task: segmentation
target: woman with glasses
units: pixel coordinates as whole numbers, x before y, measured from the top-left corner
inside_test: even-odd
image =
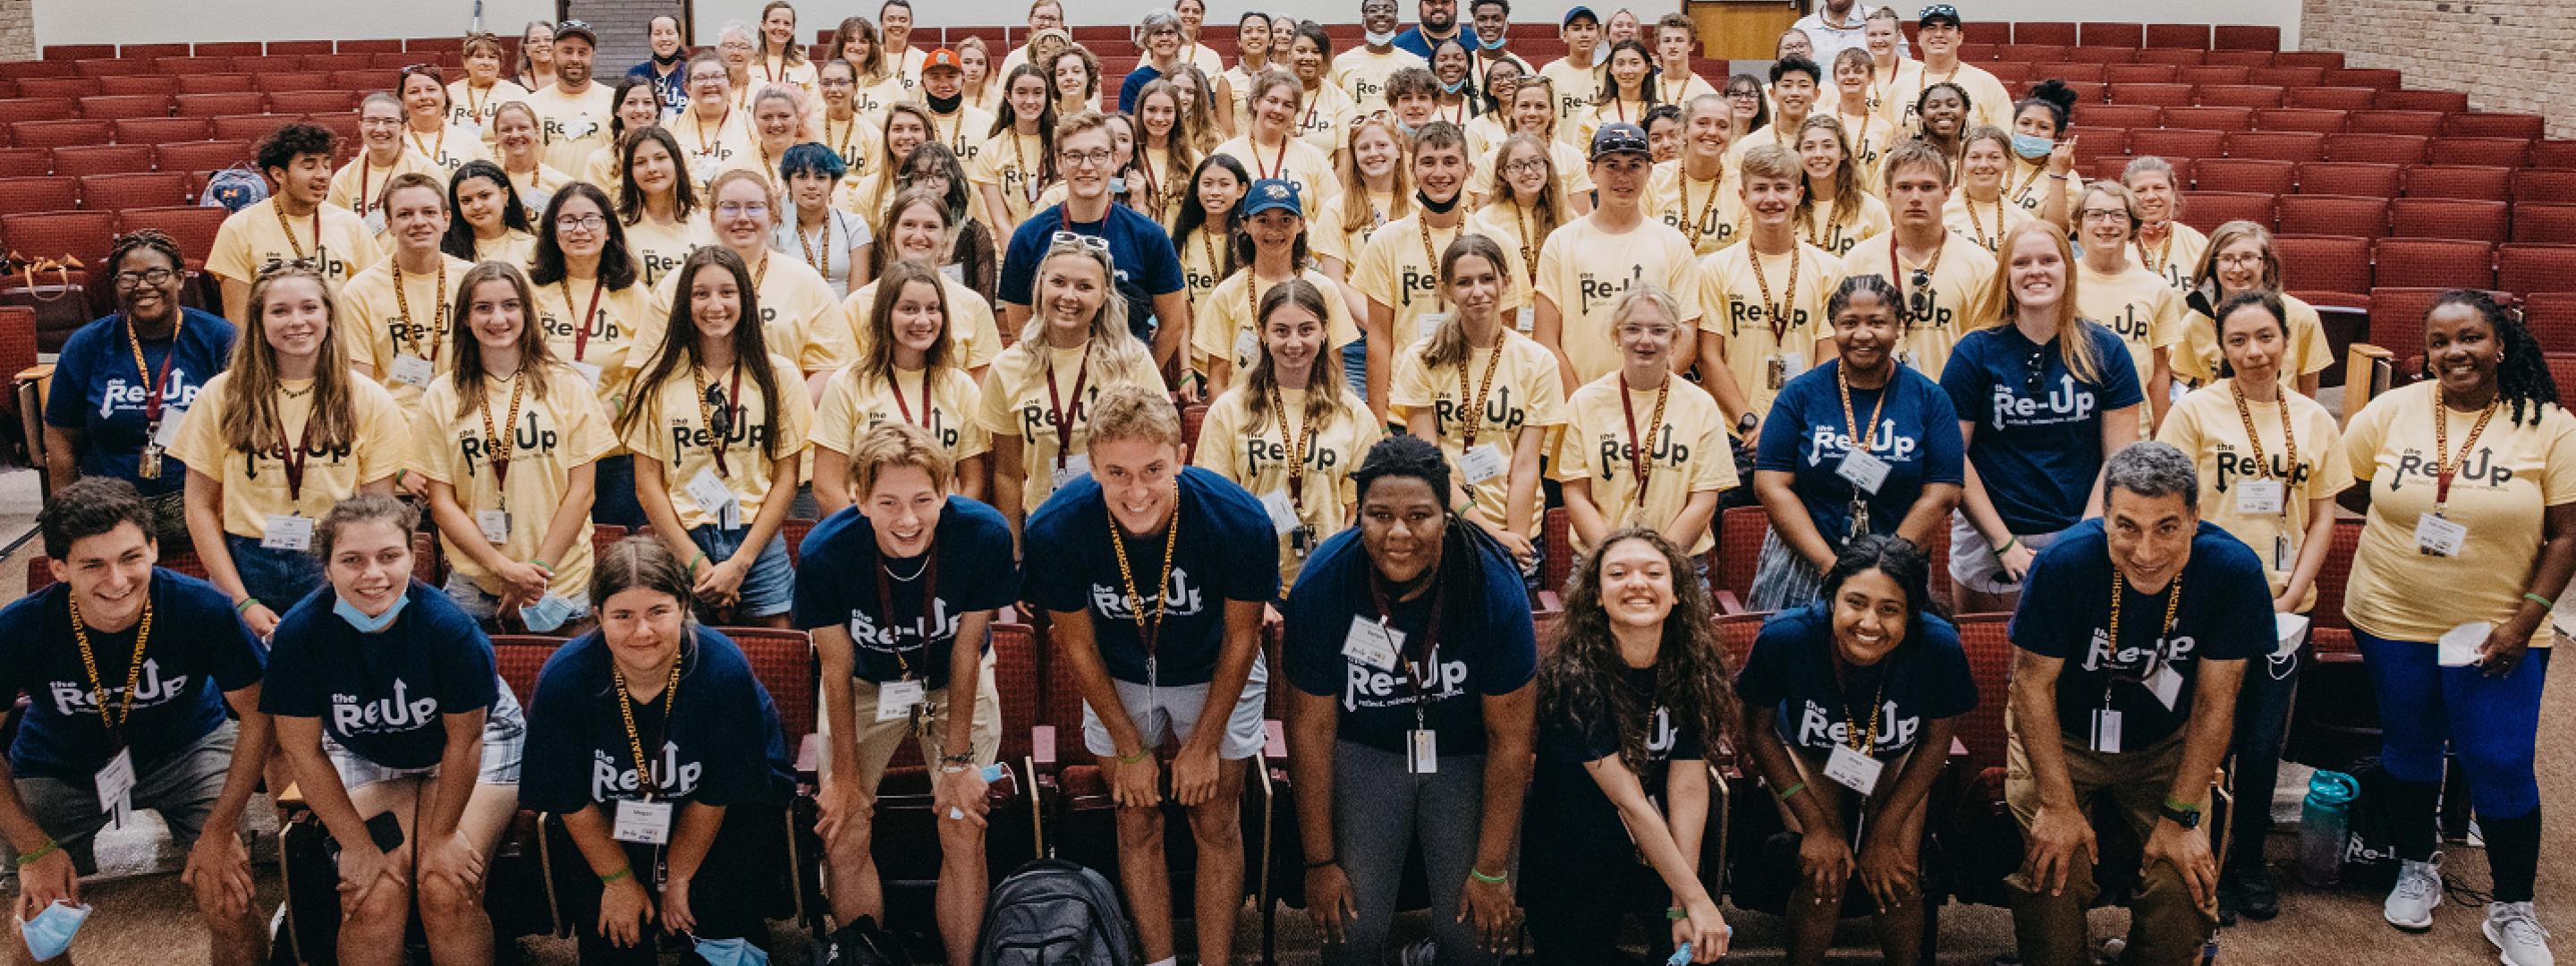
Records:
[[[519,56],[512,82],[525,91],[533,92],[552,85],[556,79],[553,49],[553,23],[544,21],[533,21],[526,27],[519,50]]]
[[[2217,378],[2223,354],[2214,308],[2246,292],[2267,292],[2280,296],[2288,335],[2284,358],[2278,362],[2285,378],[2300,394],[2315,398],[2323,373],[2335,360],[2316,308],[2281,289],[2281,270],[2270,231],[2255,223],[2241,220],[2222,224],[2210,235],[2203,257],[2196,262],[2196,284],[2183,296],[2187,310],[2182,343],[2170,349],[2173,375],[2194,385],[2209,385]]]
[[[1485,145],[1487,150],[1476,155],[1481,160],[1489,157],[1489,152],[1511,134],[1516,123],[1513,114],[1514,95],[1526,74],[1515,58],[1488,64],[1481,91],[1468,92],[1469,99],[1475,103],[1469,118],[1462,123],[1472,143]]]
[[[823,275],[837,297],[845,297],[854,285],[864,286],[870,277],[874,236],[861,216],[835,208],[831,203],[846,168],[832,149],[811,141],[786,148],[779,160],[786,202],[792,211],[783,213],[770,244],[778,250],[801,256],[805,263]]]
[[[1504,167],[1506,160],[1526,164],[1525,159],[1505,157],[1511,136],[1527,135],[1546,147],[1549,182],[1569,215],[1565,220],[1591,212],[1594,187],[1584,149],[1559,140],[1554,83],[1543,77],[1523,78],[1509,98],[1510,135],[1496,140],[1494,151],[1481,162],[1468,189],[1472,196],[1495,201],[1507,197],[1501,181],[1516,177]],[[1545,237],[1523,239],[1533,254]],[[1514,186],[1512,194],[1528,193],[1536,189]],[[1521,203],[1526,206],[1532,202],[1525,198]]]
[[[1330,292],[1304,279],[1289,279],[1265,291],[1258,307],[1256,356],[1237,381],[1209,406],[1192,461],[1261,497],[1277,535],[1276,556],[1283,596],[1296,581],[1307,560],[1352,521],[1358,505],[1347,497],[1362,457],[1384,434],[1383,424],[1345,383],[1329,338]]]
[[[1329,141],[1320,147],[1299,136],[1299,109],[1311,96],[1296,77],[1274,71],[1261,73],[1251,81],[1248,102],[1249,121],[1243,134],[1219,146],[1213,153],[1232,157],[1244,166],[1254,179],[1278,179],[1296,183],[1300,196],[1319,205],[1338,187],[1331,152],[1336,146]]]
[[[1166,391],[1147,348],[1130,330],[1125,298],[1117,291],[1106,240],[1059,232],[1036,269],[1031,318],[1012,347],[1001,354],[984,380],[975,419],[993,438],[993,505],[1010,519],[1018,535],[1027,516],[1065,483],[1089,475],[1088,416],[1100,394],[1111,386],[1135,386],[1161,396]]]
[[[680,263],[689,252],[713,241],[708,218],[693,180],[681,166],[682,151],[678,138],[666,128],[653,127],[631,132],[618,147],[620,169],[627,174],[618,196],[616,213],[645,285],[655,285]]]
[[[898,184],[895,200],[881,214],[883,230],[872,254],[879,274],[894,260],[913,260],[932,267],[982,300],[990,308],[998,282],[999,263],[990,227],[969,215],[971,206],[965,172],[947,146],[930,141],[914,151]],[[933,211],[915,211],[919,203],[904,200],[915,188],[928,195]]]
[[[462,132],[449,118],[448,92],[441,69],[432,65],[413,65],[402,72],[397,92],[405,111],[404,136],[412,149],[435,165],[441,177],[450,177],[467,161],[488,157],[478,132]]]
[[[1606,314],[1621,358],[1619,367],[1579,388],[1568,398],[1568,425],[1550,474],[1561,482],[1575,550],[1580,557],[1603,545],[1609,533],[1631,527],[1649,527],[1696,558],[1714,545],[1713,523],[1720,493],[1738,485],[1725,420],[1714,398],[1695,384],[1674,374],[1673,360],[1684,324],[1675,298],[1648,280],[1621,297]]]
[[[574,181],[571,176],[543,162],[540,136],[541,122],[534,110],[522,102],[512,101],[499,106],[491,119],[494,159],[511,184],[513,192],[522,200],[531,214],[545,210],[552,195]]]
[[[686,69],[691,91],[691,108],[669,119],[664,126],[685,149],[685,154],[674,148],[673,157],[682,161],[691,184],[701,191],[717,171],[751,164],[746,156],[753,140],[747,102],[750,90],[734,87],[725,76],[727,66],[722,55],[703,51],[691,58]]]
[[[1056,181],[1054,144],[1057,115],[1050,75],[1040,67],[1024,64],[1012,70],[1003,87],[1004,100],[990,135],[978,152],[969,174],[982,200],[984,217],[1000,238],[1008,238],[1037,207],[1036,202],[1046,186]]]
[[[2120,181],[2135,197],[2141,220],[2134,243],[2141,263],[2150,271],[2166,279],[2178,292],[2188,295],[2205,276],[2194,276],[2210,246],[2210,239],[2195,228],[2178,220],[2184,202],[2180,194],[2179,179],[2168,161],[2151,155],[2133,159],[2125,166]]]
[[[977,380],[982,366],[970,366],[970,345],[998,354],[999,346],[989,336],[990,308],[980,310],[986,338],[976,339],[974,297],[920,262],[900,261],[890,265],[885,276],[844,303],[844,312],[862,323],[858,360],[829,377],[817,407],[813,433],[814,491],[820,510],[826,517],[851,504],[856,455],[870,429],[895,421],[920,428],[935,441],[953,468],[955,493],[979,501],[988,490],[990,435],[973,417],[981,396]]]
[[[1413,213],[1417,204],[1407,170],[1410,166],[1410,135],[1399,137],[1397,122],[1386,116],[1369,116],[1354,121],[1343,149],[1337,153],[1339,192],[1319,204],[1312,240],[1324,274],[1338,285],[1352,319],[1367,319],[1367,299],[1352,286],[1359,254],[1380,226]]]
[[[810,377],[836,370],[856,357],[855,339],[837,308],[840,300],[822,274],[798,257],[778,253],[771,245],[778,222],[778,200],[763,176],[739,168],[719,174],[710,194],[709,221],[713,244],[731,251],[743,265],[755,291],[768,350],[798,363],[794,370]],[[674,274],[656,283],[648,318],[662,318],[684,300],[683,282]]]
[[[620,414],[627,403],[632,348],[637,347],[648,323],[649,291],[604,192],[584,182],[563,191],[539,222],[540,234],[530,261],[531,311],[546,339],[551,353],[583,377],[607,414]],[[598,459],[592,519],[597,523],[637,529],[646,522],[635,494],[632,458],[620,445]]]
[[[2129,258],[2138,222],[2134,198],[2115,182],[2088,184],[2081,195],[2077,239],[2080,245],[2075,310],[2079,317],[2105,325],[2123,341],[2149,403],[2153,424],[2142,427],[2150,436],[2174,397],[2171,351],[2183,341],[2184,302],[2164,280]]]
[[[1526,291],[1527,280],[1513,277],[1510,259],[1496,238],[1463,234],[1444,249],[1438,271],[1439,285],[1455,308],[1431,335],[1396,353],[1389,411],[1416,437],[1437,443],[1454,471],[1455,484],[1441,502],[1464,520],[1477,524],[1509,551],[1521,573],[1535,576],[1544,547],[1539,528],[1545,502],[1542,486],[1542,453],[1553,433],[1567,421],[1556,356],[1512,326],[1504,305],[1514,290]]]
[[[629,132],[660,124],[660,104],[649,82],[628,78],[618,82],[611,92],[612,117],[609,126],[611,145],[620,144]],[[583,165],[582,179],[613,193],[622,191],[624,180],[620,164],[621,152],[615,149],[592,152]]]
[[[1182,45],[1180,24],[1177,15],[1168,9],[1148,11],[1137,30],[1138,45],[1145,57],[1121,80],[1117,106],[1120,112],[1134,113],[1138,98],[1144,85],[1173,73],[1179,65],[1178,56]]]
[[[876,172],[882,136],[878,127],[859,115],[856,105],[858,69],[848,61],[835,59],[818,66],[817,85],[821,108],[818,118],[813,121],[815,138],[835,153],[844,165],[846,181],[855,182]]]
[[[2037,218],[2005,195],[2005,176],[2011,164],[2012,136],[1999,128],[1981,126],[1969,130],[1960,143],[1958,187],[1950,196],[1943,213],[1945,226],[2001,256],[2003,239],[2014,227]]]
[[[2100,469],[2107,455],[2140,439],[2142,389],[2124,341],[2103,325],[2083,318],[2077,309],[2079,271],[2065,236],[2044,223],[2029,219],[2007,233],[1996,275],[1974,317],[1992,320],[1959,338],[1940,374],[1957,416],[1968,459],[1961,509],[1953,518],[1950,562],[1958,613],[2011,611],[2033,559],[2060,532],[2101,510]]]
[[[1642,124],[1648,111],[1661,102],[1657,100],[1660,73],[1651,54],[1642,42],[1624,41],[1613,46],[1607,64],[1606,82],[1598,92],[1578,128],[1578,144],[1588,146],[1595,131],[1603,125],[1611,123]]]
[[[1770,120],[1770,110],[1762,80],[1750,74],[1737,74],[1730,78],[1723,94],[1728,106],[1729,144],[1741,141],[1747,136],[1766,127]]]
[[[383,190],[396,175],[418,172],[438,172],[431,159],[412,150],[404,139],[405,110],[400,99],[390,93],[379,92],[368,95],[359,107],[360,154],[333,174],[326,201],[355,213],[364,221],[366,234],[381,241],[388,223],[382,207]],[[352,272],[363,266],[351,266]]]
[[[357,371],[384,386],[404,411],[414,412],[430,383],[453,365],[454,357],[443,352],[449,331],[458,325],[463,313],[452,301],[456,283],[473,264],[447,255],[440,248],[452,219],[435,175],[416,172],[398,176],[381,196],[390,219],[391,256],[360,272],[341,287],[340,299],[350,361]]]
[[[489,131],[494,113],[501,104],[525,100],[532,91],[501,75],[505,50],[499,38],[489,33],[472,33],[462,41],[463,77],[448,83],[446,92],[450,123],[466,133],[482,139]]]

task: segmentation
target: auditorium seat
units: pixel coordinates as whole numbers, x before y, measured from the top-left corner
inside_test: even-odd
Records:
[[[2083,46],[2094,47],[2139,48],[2147,45],[2146,26],[2140,23],[2100,22],[2086,22],[2080,24],[2078,31],[2078,43]]]
[[[159,74],[177,77],[214,74],[230,74],[237,70],[234,57],[226,56],[182,56],[157,58],[155,68]]]
[[[166,56],[186,56],[190,50],[190,44],[183,42],[166,43],[121,44],[118,49],[118,56],[124,58],[143,58],[156,59]]]
[[[2362,238],[2377,238],[2386,235],[2388,199],[2307,193],[2277,198],[2279,229],[2282,234],[2339,236]]]
[[[199,56],[216,56],[229,57],[260,56],[263,52],[263,44],[255,41],[238,41],[236,42],[200,42],[193,45],[193,53]]]
[[[2309,132],[2324,134],[2340,133],[2347,127],[2348,112],[2341,109],[2285,107],[2257,110],[2252,113],[2251,128],[2259,130]]]
[[[194,172],[214,171],[236,164],[248,164],[253,162],[253,143],[247,140],[209,140],[159,144],[155,149],[157,169],[165,171]]]
[[[2379,133],[2358,133],[2348,130],[2344,133],[2323,136],[2324,160],[2339,161],[2353,161],[2407,165],[2424,163],[2430,138],[2422,136]]]
[[[2198,104],[2216,107],[2277,108],[2283,104],[2283,87],[2247,84],[2243,85],[2207,85],[2196,88]]]
[[[2576,169],[2576,140],[2545,139],[2533,142],[2528,162],[2531,167],[2549,169]]]
[[[2073,132],[2076,138],[2072,154],[2077,164],[2082,165],[2092,164],[2096,159],[2126,156],[2129,132],[2125,129],[2077,127]]]
[[[2537,292],[2576,292],[2576,244],[2503,244],[2496,249],[2497,271],[2497,287],[2521,296]]]
[[[2099,104],[2095,105],[2081,105],[2074,118],[2075,132],[2082,137],[2088,137],[2097,130],[2153,128],[2163,126],[2164,108],[2151,105]]]
[[[2513,241],[2520,243],[2563,243],[2576,238],[2576,204],[2536,204],[2522,203],[2514,206]]]
[[[2297,166],[2288,162],[2233,158],[2202,159],[2194,168],[2192,185],[2198,191],[2243,192],[2277,195],[2290,194],[2295,183]]]
[[[143,60],[124,60],[111,57],[80,59],[74,62],[79,75],[86,77],[99,77],[152,72],[150,62]]]
[[[326,72],[286,71],[271,73],[261,73],[256,75],[259,89],[265,93],[269,93],[330,90],[330,75]]]
[[[51,173],[51,151],[46,149],[9,147],[0,149],[0,178],[15,178],[45,176]]]
[[[22,122],[40,122],[67,119],[77,119],[78,101],[70,97],[22,97],[0,101],[0,125],[12,125]]]
[[[2277,51],[2270,49],[2256,49],[2250,50],[2221,48],[2210,51],[2203,61],[2206,66],[2241,66],[2246,68],[2269,66],[2274,62]]]
[[[265,113],[267,109],[265,95],[252,91],[219,93],[185,93],[174,98],[178,116],[210,118]]]
[[[2206,51],[2211,45],[2211,27],[2207,24],[2183,24],[2161,23],[2146,25],[2144,37],[2144,47],[2151,49],[2179,48],[2194,52]]]
[[[219,206],[194,205],[183,201],[179,206],[156,208],[132,208],[117,212],[118,232],[129,232],[145,228],[156,228],[168,233],[179,245],[184,259],[191,270],[201,270],[220,226],[230,212]]]
[[[2251,108],[2235,106],[2175,106],[2161,108],[2164,127],[2225,132],[2250,130],[2253,112]]]
[[[54,170],[58,173],[83,176],[90,175],[151,172],[154,168],[155,146],[139,144],[110,144],[101,143],[54,148]]]
[[[2038,44],[2062,46],[2072,46],[2078,43],[2078,30],[2074,22],[2016,21],[2013,26],[2013,40],[2015,44],[2025,45]]]
[[[178,78],[180,95],[257,93],[256,80],[252,75],[241,73],[186,75]]]
[[[2150,43],[2149,47],[2139,51],[2137,63],[2159,63],[2182,67],[2200,66],[2204,63],[2208,53],[2204,45],[2198,48],[2165,47]]]
[[[108,143],[112,130],[109,121],[82,119],[18,121],[10,124],[14,146],[47,148]]]
[[[2300,235],[2285,230],[2275,238],[2275,254],[2281,263],[2283,289],[2295,291],[2324,291],[2353,295],[2356,302],[2371,289],[2371,241],[2363,237]]]
[[[2519,207],[2526,204],[2552,204],[2559,205],[2576,204],[2576,170],[2521,169],[2513,173],[2511,198]]]
[[[2469,240],[2500,244],[2510,239],[2510,219],[2507,202],[2443,198],[2406,197],[2389,201],[2390,236],[2394,238],[2432,238]]]
[[[86,265],[102,265],[112,239],[115,215],[109,212],[78,211],[0,213],[0,245],[27,258],[61,258],[68,256]]]
[[[2413,166],[2405,169],[2403,197],[2412,198],[2434,198],[2502,202],[2509,200],[2512,169],[2505,167],[2437,165]]]
[[[112,125],[114,142],[122,144],[155,144],[209,139],[212,133],[211,121],[202,117],[155,117],[117,120]]]
[[[105,87],[99,78],[87,77],[68,77],[64,78],[28,78],[17,82],[22,96],[75,99],[102,95]]]
[[[2109,102],[2117,104],[2135,104],[2174,108],[2193,104],[2193,88],[2187,84],[2169,83],[2165,84],[2127,84],[2111,85],[2108,92]]]
[[[2317,86],[2321,82],[2326,68],[2314,66],[2292,65],[2276,65],[2251,68],[2246,83],[2271,86],[2289,89]]]
[[[2376,286],[2370,291],[2368,343],[2392,350],[2400,359],[2421,358],[2424,344],[2424,319],[2433,304],[2448,290],[2465,286],[2447,285]]]
[[[336,71],[332,73],[330,83],[332,87],[350,92],[361,98],[367,93],[378,91],[393,91],[398,88],[401,77],[401,66],[388,69],[382,68]]]
[[[2394,198],[2399,193],[2403,168],[2397,165],[2355,162],[2333,162],[2315,161],[2299,164],[2299,193],[2361,197]]]
[[[2103,78],[2105,82],[2114,84],[2135,83],[2176,83],[2177,66],[2165,63],[2133,63],[2127,64],[2107,65]]]
[[[2220,131],[2160,128],[2131,131],[2128,139],[2130,152],[2135,155],[2155,155],[2164,157],[2201,158],[2225,156],[2224,146],[2228,135]]]
[[[2523,294],[2522,305],[2525,324],[2546,352],[2576,352],[2576,291],[2542,291]]]
[[[2251,221],[2269,230],[2274,222],[2275,196],[2270,194],[2220,191],[2193,191],[2184,193],[2180,217],[2184,223],[2205,233],[2211,232],[2226,222],[2240,220]]]
[[[354,111],[359,96],[354,90],[314,90],[271,92],[267,94],[270,112],[280,114],[334,114]]]
[[[114,121],[119,119],[165,117],[171,116],[173,103],[170,95],[105,95],[85,97],[80,100],[81,117],[85,119]]]
[[[2481,137],[2538,139],[2546,136],[2546,119],[2540,115],[2532,114],[2497,112],[2477,112],[2463,113],[2454,112],[2446,114],[2441,134],[2452,137]]]
[[[2374,286],[2494,289],[2493,245],[2482,241],[2409,237],[2405,238],[2382,238],[2374,242],[2372,260]]]
[[[2402,72],[2396,69],[2335,67],[2327,69],[2318,81],[2319,85],[2332,86],[2369,87],[2385,92],[2394,92],[2403,89]],[[2276,57],[2276,64],[2286,62],[2284,57]],[[2334,56],[2339,62],[2341,57],[2338,52]]]
[[[190,203],[188,177],[186,172],[139,172],[133,173],[81,175],[79,179],[84,208],[90,210],[116,211],[178,206]]]
[[[169,75],[152,74],[148,75],[128,75],[99,78],[99,93],[106,96],[159,95],[166,97],[180,93],[179,77]]]
[[[254,142],[260,141],[278,129],[298,120],[294,115],[261,113],[241,115],[221,116],[212,119],[214,138],[220,141],[236,140]]]
[[[306,56],[303,67],[305,71],[326,72],[370,69],[372,65],[370,55],[363,53],[352,54],[346,53]]]
[[[2429,164],[2440,165],[2490,166],[2510,168],[2524,167],[2528,159],[2532,140],[2520,138],[2442,136],[2429,141],[2427,155]]]
[[[0,212],[48,212],[76,210],[79,206],[80,184],[76,178],[66,176],[0,177]]]
[[[235,71],[256,76],[278,73],[298,72],[302,70],[303,58],[299,56],[272,56],[236,57],[234,65]]]
[[[2368,88],[2349,88],[2285,85],[2285,106],[2292,108],[2306,108],[2351,111],[2373,109],[2378,92]]]
[[[2102,83],[2107,75],[2107,65],[2101,64],[2062,60],[2047,62],[2035,62],[2032,69],[2033,78],[2038,80],[2055,79],[2071,82]]]
[[[2242,131],[2229,133],[2226,142],[2227,157],[2304,162],[2319,160],[2323,155],[2323,140],[2327,135],[2305,132],[2271,131]]]
[[[2212,51],[2238,51],[2273,52],[2281,49],[2281,30],[2276,26],[2218,24],[2212,27]]]
[[[267,53],[271,55],[326,55],[332,52],[334,42],[326,40],[299,40],[281,41],[271,40],[266,45]]]

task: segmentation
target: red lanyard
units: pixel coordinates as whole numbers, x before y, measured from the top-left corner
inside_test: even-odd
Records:
[[[288,447],[281,460],[286,477],[291,502],[300,502],[300,492],[305,473],[308,455],[306,449],[315,417],[313,413],[308,412],[304,427],[296,442]],[[286,434],[282,412],[277,415],[280,443],[285,444]]]
[[[581,316],[573,321],[575,331],[574,362],[583,362],[592,320],[595,318],[598,302],[604,289],[604,279],[595,278],[593,291],[586,310]],[[571,297],[569,291],[569,274],[560,285],[564,291],[567,311],[571,306]]]
[[[163,387],[179,349],[179,336],[184,327],[185,313],[181,311],[176,313],[170,347],[157,374],[146,366],[141,342],[130,317],[126,320],[130,342],[141,377],[147,380],[144,414],[148,424],[157,429],[163,406]]]
[[[1629,386],[1624,371],[1619,376],[1620,394],[1630,442],[1630,457],[1636,482],[1636,502],[1643,507],[1652,469],[1646,438],[1639,435]],[[1672,376],[1667,375],[1665,382],[1658,387],[1656,403],[1648,429],[1653,430],[1661,427]]]
[[[1057,434],[1056,469],[1061,470],[1066,468],[1073,422],[1080,419],[1083,392],[1087,381],[1089,341],[1085,342],[1082,358],[1071,390],[1074,401],[1069,413],[1058,394],[1052,350],[1048,350],[1049,357],[1046,361],[1046,374],[1050,405],[1049,422]]]
[[[932,414],[931,393],[931,371],[925,367],[921,374],[922,415],[918,424],[926,429],[930,428],[930,419]],[[900,390],[899,377],[889,371],[889,387],[904,421],[908,423],[914,422],[914,417]]]
[[[934,613],[939,549],[935,540],[927,552],[920,578],[923,584],[917,627],[926,661],[930,640],[937,628],[937,621]],[[896,620],[892,607],[892,590],[889,567],[881,552],[875,569],[880,605],[883,611],[879,623],[888,636],[888,642],[906,680],[913,678],[913,670],[903,655],[903,649],[895,632]]]

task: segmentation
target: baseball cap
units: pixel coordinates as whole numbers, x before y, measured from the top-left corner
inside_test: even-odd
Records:
[[[942,48],[933,51],[926,57],[921,70],[924,75],[931,69],[942,69],[963,70],[956,54],[951,50]]]
[[[1590,145],[1589,159],[1598,160],[1609,155],[1624,153],[1633,153],[1651,157],[1652,152],[1646,131],[1637,125],[1623,122],[1615,122],[1601,127],[1595,132]]]
[[[1600,18],[1590,7],[1578,5],[1568,10],[1562,19],[1561,26],[1570,26],[1577,17],[1591,18],[1596,24],[1600,22]]]
[[[1284,179],[1267,178],[1254,181],[1243,201],[1243,215],[1247,218],[1269,210],[1282,209],[1302,216],[1302,191],[1296,183]]]
[[[560,21],[554,28],[553,37],[558,40],[570,35],[579,35],[595,47],[598,43],[598,36],[591,26],[584,21],[576,19]]]
[[[1919,14],[1919,26],[1928,26],[1938,22],[1944,22],[1951,26],[1960,26],[1962,21],[1956,8],[1949,4],[1934,4],[1922,8]]]

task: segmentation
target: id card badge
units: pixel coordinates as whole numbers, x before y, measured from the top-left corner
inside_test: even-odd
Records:
[[[1262,505],[1267,513],[1276,533],[1285,534],[1299,526],[1301,522],[1286,491],[1273,491],[1262,498]]]
[[[2271,569],[2277,571],[2291,571],[2297,557],[2297,543],[2289,533],[2275,535],[2273,541]]]
[[[2092,711],[2092,737],[2089,744],[2092,751],[2115,755],[2121,752],[2122,711],[2104,708]]]
[[[1437,773],[1437,752],[1436,731],[1429,729],[1412,729],[1408,731],[1407,750],[1407,773],[1424,775]]]
[[[1831,751],[1824,769],[1826,777],[1864,796],[1872,794],[1883,769],[1883,762],[1838,743]]]
[[[1396,666],[1400,649],[1406,636],[1403,632],[1386,627],[1373,620],[1355,615],[1342,652],[1345,657],[1381,671],[1392,671]]]
[[[425,389],[434,374],[434,367],[428,359],[412,354],[399,354],[387,373],[392,381]]]
[[[598,390],[603,372],[601,367],[577,361],[572,361],[568,363],[580,375],[584,378],[594,392]]]
[[[1531,332],[1534,326],[1534,308],[1525,306],[1517,310],[1515,324],[1517,329],[1524,334]]]
[[[505,510],[484,510],[474,513],[477,526],[483,537],[496,547],[506,544],[511,526],[511,515]]]
[[[1426,312],[1419,317],[1417,332],[1419,338],[1427,339],[1433,336],[1438,330],[1450,317],[1451,313],[1441,312]]]
[[[2464,547],[2468,531],[2464,525],[2432,513],[2420,514],[2415,533],[2415,541],[2420,553],[2446,557],[2456,557]]]
[[[1912,368],[1919,372],[1923,369],[1918,354],[1912,350],[1899,350],[1896,354],[1896,361],[1901,365]]]
[[[721,517],[725,507],[734,503],[735,499],[719,477],[710,469],[703,469],[686,484],[685,490],[707,515]]]
[[[1074,454],[1067,458],[1063,467],[1054,471],[1051,478],[1051,489],[1060,490],[1070,482],[1090,474],[1089,459],[1087,454]]]
[[[737,501],[726,502],[717,514],[719,528],[730,531],[741,529],[744,525],[741,512],[741,504]]]
[[[702,152],[691,156],[690,171],[693,181],[701,185],[707,183],[720,169],[720,159],[716,158],[713,152]]]
[[[383,209],[379,207],[371,211],[363,217],[363,227],[369,237],[380,235],[384,232],[387,224],[387,219]]]
[[[177,445],[181,429],[189,410],[185,409],[170,409],[166,411],[151,438],[151,443],[166,450]]]
[[[309,551],[314,531],[314,519],[290,515],[270,515],[265,519],[261,543],[262,548],[298,551]]]
[[[2182,676],[2167,662],[2159,664],[2156,670],[2143,683],[2148,689],[2168,711],[2173,710],[2177,702],[2183,683]]]
[[[1239,332],[1232,345],[1232,360],[1238,370],[1247,371],[1251,361],[1257,357],[1259,342],[1256,332],[1249,328]]]
[[[1891,471],[1890,464],[1870,453],[1859,449],[1852,449],[1838,465],[1836,473],[1863,493],[1874,496],[1878,493]]]
[[[1508,460],[1499,446],[1491,442],[1480,444],[1462,453],[1459,467],[1470,486],[1478,485],[1501,476],[1508,470]]]
[[[131,812],[131,794],[136,780],[130,749],[120,749],[105,766],[95,773],[96,794],[101,813],[109,816],[116,827],[123,828]]]
[[[926,683],[921,681],[901,680],[879,684],[875,721],[882,722],[900,719],[910,715],[913,708],[926,701]]]
[[[939,269],[940,273],[953,283],[964,284],[964,269],[962,263],[944,265]]]
[[[668,844],[673,810],[673,803],[657,801],[623,800],[618,803],[612,836],[615,840],[639,844],[659,845]],[[638,777],[645,781],[651,779]]]
[[[2236,509],[2241,515],[2276,514],[2282,512],[2285,499],[2285,483],[2275,479],[2241,479],[2236,483],[2237,491]]]

